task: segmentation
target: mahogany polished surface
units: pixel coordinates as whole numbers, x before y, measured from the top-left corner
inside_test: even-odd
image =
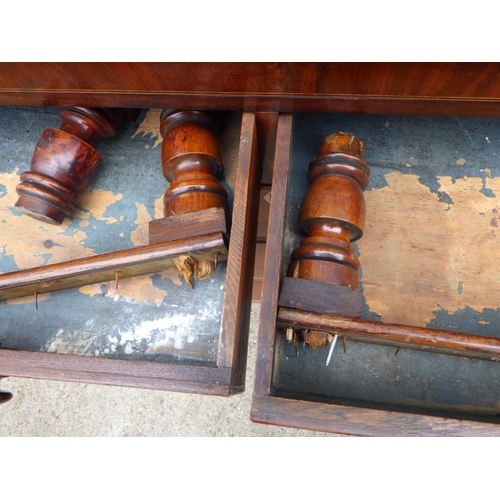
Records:
[[[0,63],[0,105],[44,105],[65,106],[69,105],[148,108],[153,107],[193,109],[229,109],[290,112],[295,111],[462,115],[477,116],[498,116],[500,100],[500,63],[470,63],[313,63],[88,63]]]

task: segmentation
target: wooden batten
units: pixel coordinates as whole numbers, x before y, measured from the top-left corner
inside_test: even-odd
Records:
[[[39,293],[44,293],[92,284],[154,273],[175,267],[174,258],[183,255],[189,255],[198,260],[203,260],[218,255],[221,261],[225,259],[227,251],[222,233],[216,233],[211,235],[195,237],[178,242],[161,243],[87,258],[20,271],[0,275],[0,300],[7,300]]]
[[[476,335],[403,325],[391,324],[332,315],[314,313],[287,308],[279,308],[276,325],[283,328],[298,328],[325,331],[335,335],[345,336],[349,340],[420,350],[425,350],[472,358],[500,361],[500,339],[492,337],[484,337]]]
[[[150,221],[149,226],[149,244],[154,244],[179,240],[210,234],[222,232],[227,233],[226,221],[226,217],[224,209],[215,207],[193,212],[189,212],[175,216],[167,217]]]

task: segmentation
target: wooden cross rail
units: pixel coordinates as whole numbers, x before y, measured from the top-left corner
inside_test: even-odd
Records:
[[[348,318],[327,314],[321,314],[280,307],[278,311],[277,326],[287,328],[298,328],[324,331],[336,335],[343,336],[351,340],[419,350],[424,350],[465,357],[483,359],[493,361],[500,361],[500,339],[456,332],[451,332],[412,326],[384,323],[354,318]]]
[[[187,255],[202,261],[208,259],[225,260],[227,256],[227,250],[223,232],[217,232],[212,234],[196,236],[175,241],[154,244],[75,260],[67,262],[7,273],[0,275],[0,300],[12,299],[39,293],[43,293],[108,281],[115,281],[117,277],[125,278],[147,274],[151,274],[175,267],[174,259],[182,255]]]

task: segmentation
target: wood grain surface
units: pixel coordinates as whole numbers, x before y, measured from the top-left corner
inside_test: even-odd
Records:
[[[269,394],[272,372],[272,361],[274,350],[275,322],[278,308],[279,283],[282,270],[282,261],[281,244],[285,221],[286,191],[286,185],[290,160],[290,155],[292,124],[292,114],[281,114],[278,121],[275,157],[275,163],[271,196],[271,202],[269,220],[269,227],[273,229],[268,232],[266,256],[264,271],[263,288],[257,348],[257,355],[254,390],[254,394]],[[275,250],[269,252],[270,248]]]
[[[319,330],[344,336],[348,339],[363,342],[379,343],[398,347],[433,350],[455,355],[494,361],[500,361],[500,338],[486,337],[461,333],[384,323],[337,316],[330,314],[321,314],[280,307],[277,318],[277,325],[283,327],[292,327]]]
[[[0,300],[5,300],[32,295],[36,293],[44,293],[97,283],[115,280],[118,288],[118,279],[156,273],[171,268],[175,268],[174,258],[184,255],[189,255],[198,260],[203,260],[214,255],[220,255],[220,260],[224,260],[227,251],[222,233],[216,233],[209,235],[194,237],[180,241],[154,244],[71,261],[8,273],[0,275]]]
[[[71,105],[116,107],[251,110],[269,112],[345,112],[472,116],[500,116],[500,65],[496,63],[275,63],[102,63],[2,63],[0,67],[0,104],[19,105]]]
[[[228,266],[224,297],[224,308],[222,312],[222,330],[218,356],[220,366],[232,366],[231,387],[234,392],[244,390],[247,350],[255,256],[256,233],[257,231],[260,184],[260,166],[254,113],[242,113],[241,139],[237,165],[237,172],[235,184],[235,199],[233,207],[233,218],[227,266]]]

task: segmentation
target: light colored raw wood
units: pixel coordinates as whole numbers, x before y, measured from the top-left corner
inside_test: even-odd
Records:
[[[363,274],[362,280],[365,298],[370,311],[380,315],[382,321],[424,327],[434,318],[434,311],[445,310],[451,314],[467,306],[480,313],[486,308],[497,309],[500,305],[500,266],[498,262],[498,250],[500,246],[499,214],[500,178],[487,178],[484,186],[498,197],[488,197],[482,194],[483,178],[465,177],[454,181],[448,176],[438,177],[440,192],[447,193],[454,204],[440,202],[437,194],[418,181],[418,176],[393,172],[385,176],[388,186],[365,192],[368,215],[364,236],[358,243]]]

